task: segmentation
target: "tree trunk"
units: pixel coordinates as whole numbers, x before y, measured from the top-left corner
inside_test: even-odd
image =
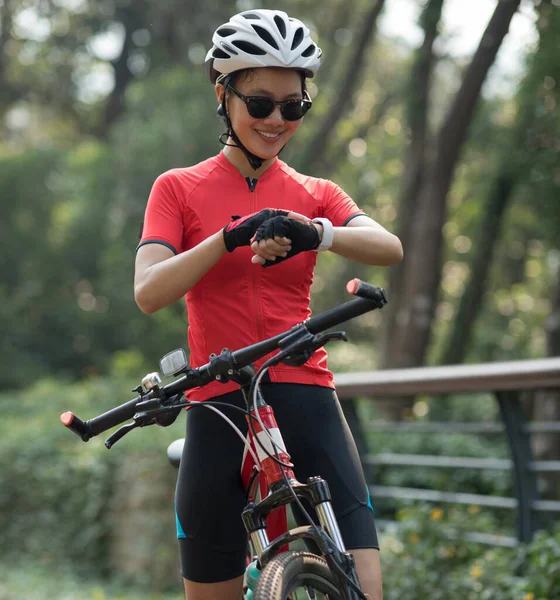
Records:
[[[116,60],[111,62],[115,78],[115,85],[106,102],[103,118],[98,130],[98,135],[105,138],[111,126],[125,110],[125,92],[134,75],[129,66],[129,61],[133,47],[132,34],[138,29],[145,27],[145,15],[147,11],[145,4],[137,0],[134,4],[117,6],[116,11],[116,18],[123,26],[125,30],[125,35],[120,55]]]
[[[419,19],[424,31],[424,39],[422,45],[417,50],[408,87],[409,98],[407,112],[411,138],[406,153],[404,161],[403,181],[398,202],[398,223],[396,232],[404,247],[407,248],[411,233],[412,224],[415,220],[416,196],[422,184],[422,176],[425,170],[428,132],[428,118],[430,83],[435,59],[433,51],[433,46],[437,36],[444,0],[430,0]],[[391,335],[391,325],[399,311],[402,298],[400,292],[404,267],[400,265],[390,269],[389,274],[388,290],[391,295],[384,331],[384,347],[388,346]]]
[[[355,45],[355,50],[349,58],[345,76],[338,88],[340,92],[320,125],[314,138],[310,141],[298,167],[302,172],[308,172],[322,160],[327,147],[327,142],[353,96],[359,80],[363,65],[367,48],[370,46],[375,35],[377,20],[385,4],[385,0],[376,0],[364,17],[362,26]]]
[[[560,356],[560,266],[557,271],[555,286],[552,293],[550,314],[545,324],[547,339],[547,354],[551,357]],[[560,389],[539,391],[535,396],[533,407],[533,420],[546,422],[555,421],[560,421]],[[533,452],[536,460],[560,460],[560,436],[556,433],[547,434],[543,433],[534,435],[532,439]],[[549,499],[556,500],[560,497],[560,473],[540,473],[539,482],[543,487],[542,496]],[[552,11],[558,9],[552,6],[550,0],[545,0],[541,6],[541,15],[547,15],[543,20],[543,29],[541,36],[547,30],[552,37],[558,35],[551,18]],[[557,40],[557,36],[551,39]]]
[[[443,240],[442,229],[446,220],[446,201],[453,175],[483,83],[509,27],[512,18],[520,4],[520,0],[501,0],[497,6],[475,54],[465,74],[461,85],[438,135],[435,160],[428,166],[426,178],[417,197],[417,207],[403,266],[400,307],[392,325],[390,335],[387,340],[386,367],[411,367],[423,364],[430,338],[431,326],[435,311],[438,289],[441,277]]]
[[[12,20],[11,15],[10,4],[11,0],[5,0],[0,3],[0,116],[5,111],[9,102],[9,98],[8,87],[6,79],[7,63],[6,45],[11,35]]]
[[[539,27],[540,43],[531,60],[531,65],[517,93],[519,109],[507,146],[504,150],[501,165],[493,182],[476,238],[479,242],[472,262],[471,275],[460,303],[453,330],[443,353],[441,362],[445,364],[462,363],[467,353],[473,327],[481,307],[485,291],[487,274],[492,262],[495,248],[500,238],[501,222],[513,195],[514,190],[519,182],[525,180],[538,159],[534,138],[538,129],[539,106],[541,99],[542,64],[551,63],[549,44],[543,42],[546,35],[555,34],[550,23],[546,22]],[[551,4],[548,0],[541,4],[541,14],[545,4]]]
[[[551,311],[545,325],[547,336],[547,349],[549,357],[560,356],[560,269],[559,267],[555,288],[553,292]],[[533,408],[533,420],[543,422],[560,421],[560,390],[556,389],[539,391],[535,396]],[[533,435],[533,450],[536,460],[560,460],[560,435],[556,433],[542,433]],[[541,473],[539,479],[541,483],[542,497],[557,500],[560,496],[560,473]]]
[[[514,176],[510,173],[500,172],[497,177],[489,196],[479,228],[478,243],[472,265],[470,278],[461,299],[458,311],[454,321],[454,328],[443,353],[441,364],[455,364],[463,362],[468,351],[473,327],[482,305],[486,289],[487,276],[492,263],[495,246],[500,237],[500,233],[503,217],[510,202],[517,182]]]
[[[335,37],[337,30],[344,29],[352,27],[351,16],[360,8],[356,6],[356,0],[337,0],[333,8],[329,18],[323,20],[329,23],[329,29],[326,33],[321,35],[321,39],[327,40],[327,47],[321,42],[321,47],[325,54],[329,56],[329,60],[324,61],[318,75],[319,81],[330,81],[334,75],[341,67],[345,69],[345,65],[342,64],[344,52],[336,42]]]

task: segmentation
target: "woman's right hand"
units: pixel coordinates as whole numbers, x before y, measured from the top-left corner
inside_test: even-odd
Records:
[[[267,208],[243,217],[236,216],[232,217],[232,221],[223,228],[224,243],[228,252],[232,252],[238,247],[251,245],[252,240],[258,228],[267,220],[279,216],[289,216],[289,211],[278,209],[273,209]]]

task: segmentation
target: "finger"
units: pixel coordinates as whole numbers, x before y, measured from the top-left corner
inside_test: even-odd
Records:
[[[258,255],[254,255],[251,259],[251,262],[255,264],[259,264],[262,265],[265,263],[265,259],[262,257]]]
[[[291,244],[291,240],[288,238],[279,236],[275,236],[274,239],[277,243],[281,245],[288,246]]]
[[[311,219],[299,213],[292,211],[291,210],[288,214],[288,218],[292,218],[302,222],[304,223],[308,223],[312,220]]]
[[[274,256],[283,254],[291,249],[291,245],[282,245],[272,239],[265,240],[261,240],[258,244],[259,244],[259,254],[274,255]]]
[[[253,242],[251,246],[252,251],[257,255],[262,257],[266,259],[273,256],[268,250],[266,246],[260,242]]]
[[[265,260],[269,260],[274,261],[277,256],[287,256],[287,251],[285,247],[280,247],[279,251],[272,251],[265,245],[260,246],[258,242],[254,242],[251,247],[256,256],[262,257]]]
[[[286,244],[277,242],[276,240],[267,240],[266,250],[275,254],[283,253],[291,250],[291,243]]]

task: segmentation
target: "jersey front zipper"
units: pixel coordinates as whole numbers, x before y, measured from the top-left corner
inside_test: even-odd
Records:
[[[262,267],[255,265],[251,265],[251,277],[253,300],[256,320],[258,340],[260,341],[264,339],[264,334],[259,303],[258,286],[259,275],[257,270]],[[257,179],[253,179],[247,178],[251,194],[250,199],[250,212],[253,213],[257,211],[257,204],[256,185],[258,181]]]
[[[253,178],[247,177],[245,178],[249,187],[250,192],[254,192],[257,184],[258,180],[257,178]]]

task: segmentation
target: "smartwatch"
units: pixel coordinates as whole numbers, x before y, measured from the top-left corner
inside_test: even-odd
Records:
[[[321,224],[323,228],[323,233],[321,241],[319,246],[313,250],[317,252],[324,251],[330,249],[333,243],[334,233],[334,229],[332,224],[330,220],[325,218],[315,218],[311,222]]]

